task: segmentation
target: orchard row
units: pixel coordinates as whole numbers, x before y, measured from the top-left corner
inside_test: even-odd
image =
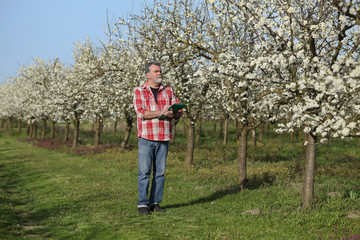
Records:
[[[360,2],[356,0],[311,1],[265,0],[206,0],[200,1],[175,0],[157,2],[151,7],[145,7],[141,15],[133,16],[108,25],[108,39],[96,46],[89,39],[75,45],[73,66],[69,67],[57,59],[46,61],[34,59],[33,63],[19,69],[17,76],[0,88],[0,118],[18,117],[31,123],[45,119],[54,123],[58,121],[73,122],[76,130],[83,119],[99,123],[102,118],[123,119],[130,129],[136,118],[132,104],[134,88],[145,81],[144,66],[145,62],[152,59],[159,60],[162,64],[165,83],[172,86],[181,102],[188,104],[183,116],[188,130],[187,152],[186,163],[192,164],[194,145],[194,124],[199,118],[212,119],[235,119],[239,124],[239,169],[238,180],[241,185],[246,181],[246,139],[249,131],[265,121],[277,122],[278,132],[300,129],[307,133],[307,166],[304,181],[304,192],[303,205],[308,205],[312,197],[316,142],[331,138],[359,136],[360,103],[359,99],[360,81],[359,44]]]

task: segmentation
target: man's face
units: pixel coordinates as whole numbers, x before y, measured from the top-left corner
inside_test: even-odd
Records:
[[[156,85],[161,83],[162,81],[161,77],[162,71],[160,67],[156,65],[151,65],[150,68],[150,73],[149,71],[146,75],[148,79],[152,84],[156,84]]]

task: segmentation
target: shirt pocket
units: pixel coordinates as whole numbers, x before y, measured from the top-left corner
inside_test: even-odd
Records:
[[[168,93],[168,91],[164,90],[162,92],[160,102],[158,98],[158,101],[160,103],[161,107],[165,106],[166,105],[171,105],[171,98]],[[159,99],[159,96],[158,97]]]
[[[151,94],[146,93],[144,94],[145,104],[145,109],[149,111],[157,111],[158,109],[156,102],[154,98]]]

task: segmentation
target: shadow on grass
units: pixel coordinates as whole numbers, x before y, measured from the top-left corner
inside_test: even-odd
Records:
[[[174,208],[185,207],[198,204],[201,204],[214,201],[228,195],[235,194],[241,191],[241,190],[240,186],[236,185],[232,186],[231,186],[225,189],[219,190],[210,195],[209,196],[200,198],[186,203],[182,203],[164,206],[166,208]]]
[[[232,185],[228,187],[218,190],[211,194],[211,195],[190,201],[186,203],[173,204],[164,206],[164,208],[174,208],[185,207],[193,205],[202,204],[215,201],[229,195],[237,194],[237,193],[241,192],[242,189],[254,190],[260,188],[261,186],[268,185],[266,186],[272,185],[275,181],[275,177],[273,177],[267,174],[259,176],[255,176],[249,179],[245,184],[243,188],[239,185]]]
[[[16,179],[16,175],[13,171],[9,169],[5,169],[5,165],[0,165],[0,190],[1,194],[0,199],[0,239],[10,239],[15,238],[21,236],[19,232],[20,228],[24,221],[21,211],[17,210],[17,207],[22,206],[27,204],[26,200],[20,199],[18,195],[17,187],[19,183]]]

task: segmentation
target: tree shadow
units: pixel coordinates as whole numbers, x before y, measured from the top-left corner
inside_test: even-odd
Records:
[[[2,164],[0,166],[0,188],[1,192],[0,199],[0,238],[2,239],[3,236],[9,237],[14,239],[21,236],[20,227],[24,223],[23,214],[21,208],[27,204],[27,200],[19,197],[18,186],[20,182],[18,178],[17,179],[18,174],[14,170]],[[8,161],[12,158],[7,158]]]
[[[208,196],[199,198],[200,199],[193,200],[189,202],[185,203],[174,204],[165,206],[163,207],[167,208],[176,208],[189,206],[199,204],[201,204],[214,201],[223,197],[229,195],[235,194],[241,191],[241,187],[238,185],[234,185],[225,189],[219,190],[215,192]]]
[[[164,208],[174,208],[185,207],[193,205],[202,204],[215,201],[216,200],[220,199],[226,196],[236,194],[240,192],[244,189],[253,190],[257,189],[265,185],[270,186],[274,184],[275,180],[275,176],[271,176],[271,175],[267,173],[268,174],[263,174],[260,176],[255,175],[251,177],[248,181],[245,181],[244,186],[241,186],[237,184],[236,185],[232,185],[224,189],[221,189],[216,191],[210,195],[208,196],[203,197],[184,203],[165,205]]]

